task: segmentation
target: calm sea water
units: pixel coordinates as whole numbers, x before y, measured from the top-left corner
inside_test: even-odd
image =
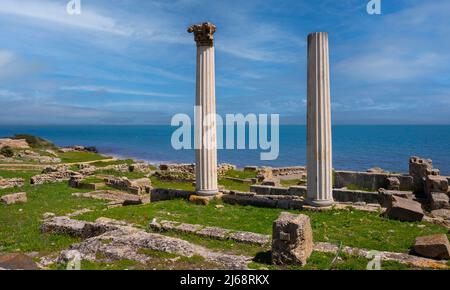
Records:
[[[450,175],[450,126],[333,126],[333,165],[335,169],[364,170],[375,166],[396,172],[408,172],[408,157],[415,155],[433,159],[434,167],[441,169],[442,174]],[[62,146],[77,145],[96,146],[101,153],[124,157],[128,157],[155,162],[194,162],[194,150],[174,150],[171,146],[171,134],[176,129],[169,126],[0,126],[0,136],[9,136],[19,133],[25,133],[40,136],[53,141],[56,144]],[[300,165],[306,164],[306,126],[285,125],[280,127],[280,151],[278,159],[271,161],[260,161],[260,150],[218,150],[219,162],[228,162],[239,166],[252,165],[285,166]]]

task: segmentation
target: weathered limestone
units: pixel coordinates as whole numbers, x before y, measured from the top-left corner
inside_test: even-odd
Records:
[[[421,204],[415,201],[395,196],[391,196],[390,203],[385,213],[388,218],[392,219],[396,219],[402,221],[406,221],[411,222],[420,221],[424,218],[424,213],[422,209]]]
[[[425,179],[427,176],[432,174],[432,159],[423,159],[416,156],[412,156],[409,161],[409,175],[412,176],[414,184],[414,193],[419,196],[424,195]]]
[[[106,181],[106,185],[107,185],[120,190],[124,190],[129,192],[133,194],[140,195],[146,193],[150,193],[151,189],[152,189],[151,184],[151,180],[148,178],[144,178],[132,180],[130,180],[126,177],[121,177],[119,178],[108,178]]]
[[[0,197],[0,203],[2,203],[8,205],[19,203],[26,203],[27,201],[27,196],[26,192],[19,192],[21,193],[17,193],[5,195]]]
[[[416,238],[415,243],[413,250],[417,254],[424,257],[436,259],[450,259],[450,246],[448,238],[445,234],[438,234],[434,235],[426,236]]]
[[[373,172],[365,172],[347,171],[335,170],[334,173],[334,187],[339,188],[346,187],[350,185],[356,186],[362,188],[369,190],[376,191],[380,188],[391,189],[395,189],[398,185],[399,190],[408,191],[413,189],[413,178],[410,176],[398,174],[385,173]],[[398,179],[399,185],[397,182]]]
[[[307,119],[307,178],[308,188],[307,195],[309,203],[314,206],[329,206],[333,204],[332,185],[332,154],[331,121],[330,84],[329,67],[328,44],[328,35],[325,31],[308,34],[308,65]]]
[[[0,271],[1,269],[12,270],[38,270],[38,268],[36,264],[31,257],[28,256],[20,253],[14,253],[10,254],[2,255],[0,257]]]
[[[26,149],[30,148],[29,145],[25,139],[16,139],[4,138],[0,138],[0,148],[6,146],[17,149]]]
[[[277,220],[273,223],[272,246],[272,262],[277,265],[296,264],[305,265],[313,250],[313,241],[312,230],[309,217],[305,215],[297,215],[286,212],[282,212]]]
[[[127,193],[121,191],[109,190],[98,190],[93,192],[81,193],[76,193],[72,194],[73,196],[103,200],[110,201],[110,205],[119,205],[123,206],[145,204],[150,202],[150,196],[146,194],[144,195],[139,195]]]
[[[213,35],[216,30],[216,26],[210,23],[204,23],[193,25],[188,28],[188,32],[194,34],[197,45],[197,77],[196,100],[195,132],[196,156],[196,190],[198,195],[216,195],[218,192],[217,169],[216,119],[215,82],[214,39]]]
[[[16,187],[21,187],[23,186],[25,182],[23,178],[19,178],[3,179],[1,176],[0,179],[0,189],[4,189]]]
[[[42,174],[31,177],[30,182],[33,185],[39,185],[49,183],[56,183],[70,180],[71,176],[75,175],[79,175],[79,173],[78,172],[68,171],[57,171],[55,172],[48,173],[46,174]]]

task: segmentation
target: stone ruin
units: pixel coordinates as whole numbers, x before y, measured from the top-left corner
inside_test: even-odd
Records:
[[[71,180],[69,179],[73,176],[79,175],[80,173],[74,171],[68,170],[68,167],[63,165],[58,165],[56,166],[51,166],[44,168],[41,174],[31,177],[30,182],[33,185],[39,185],[49,183],[56,183]]]
[[[120,177],[118,178],[107,178],[106,181],[106,185],[110,186],[117,189],[126,191],[136,195],[141,195],[147,193],[149,194],[152,188],[151,185],[151,180],[148,178],[134,179],[136,180],[130,180],[126,177]]]
[[[7,179],[0,177],[0,189],[4,189],[16,187],[22,187],[25,183],[24,179],[22,178],[11,178]]]

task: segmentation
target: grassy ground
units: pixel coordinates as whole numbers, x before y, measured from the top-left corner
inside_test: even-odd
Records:
[[[94,220],[100,216],[108,217],[135,223],[145,229],[153,218],[222,227],[234,230],[242,230],[270,234],[273,222],[283,210],[224,204],[219,201],[213,201],[207,206],[196,205],[185,200],[172,200],[143,205],[106,209],[105,202],[89,199],[73,197],[72,192],[83,192],[83,190],[69,188],[66,182],[62,183],[33,186],[29,185],[29,178],[40,172],[36,170],[0,170],[0,176],[9,178],[14,177],[24,177],[27,183],[23,188],[17,188],[0,190],[0,196],[8,193],[24,191],[28,194],[28,203],[8,206],[0,205],[0,252],[31,252],[36,251],[43,255],[64,249],[79,240],[67,236],[39,234],[43,212],[52,212],[60,216],[84,208],[89,208],[94,211],[76,218],[84,220]],[[304,211],[300,212],[310,216],[314,234],[314,240],[335,243],[341,243],[346,246],[398,252],[408,252],[416,237],[431,234],[448,232],[445,228],[427,223],[404,223],[382,218],[378,214],[353,210],[345,211],[332,210],[325,212],[316,212]],[[165,256],[161,253],[147,253],[153,258],[146,266],[130,261],[119,261],[112,263],[101,263],[83,262],[83,269],[187,269],[194,268],[203,269],[213,266],[200,259],[189,259]],[[219,241],[186,234],[177,234],[170,234],[209,248],[237,254],[242,254],[254,256],[253,268],[280,268],[269,265],[270,257],[269,248],[259,247],[227,241]],[[305,269],[366,269],[367,259],[344,255],[333,264],[334,255],[319,253],[314,253]],[[194,190],[193,184],[186,182],[165,182],[152,177],[152,183],[154,187],[172,188],[188,190]],[[408,267],[395,263],[385,263],[381,266],[385,269],[403,269]],[[222,182],[229,189],[235,189],[243,185],[240,183]],[[132,174],[134,178],[143,177],[144,174]],[[291,211],[297,214],[301,211]],[[288,269],[298,269],[295,266]],[[219,203],[222,207],[216,207]]]
[[[230,171],[226,172],[225,176],[236,178],[244,179],[249,178],[255,178],[256,176],[256,172],[247,171],[235,170],[228,170]]]
[[[74,151],[72,152],[68,152],[58,153],[59,158],[61,159],[62,163],[67,163],[86,162],[99,160],[108,159],[111,157],[104,156],[96,153],[88,152],[80,152]]]
[[[69,188],[67,183],[62,183],[33,186],[29,184],[29,177],[36,174],[36,171],[23,171],[19,174],[8,171],[0,170],[0,176],[8,177],[17,176],[26,177],[27,184],[21,188],[6,189],[0,190],[0,196],[6,194],[23,191],[27,192],[28,202],[24,204],[7,205],[0,205],[0,252],[26,252],[37,251],[43,254],[66,248],[77,240],[67,236],[51,235],[40,235],[39,228],[41,224],[42,215],[47,212],[52,212],[58,215],[63,215],[82,208],[87,208],[98,209],[103,208],[103,203],[95,200],[75,198],[70,195],[74,192],[80,192],[83,190]]]
[[[302,213],[311,217],[311,223],[313,228],[315,241],[338,243],[342,242],[346,246],[400,252],[408,252],[416,236],[448,232],[445,228],[427,223],[404,223],[383,218],[377,214],[358,211],[351,211],[334,210],[325,212],[317,212],[303,211]],[[182,222],[215,226],[236,230],[241,230],[267,234],[271,233],[272,223],[283,210],[223,204],[223,208],[214,207],[222,202],[215,201],[206,206],[195,205],[184,200],[172,200],[145,205],[135,206],[132,211],[128,208],[116,208],[103,212],[93,212],[79,217],[83,219],[95,220],[97,217],[104,216],[136,223],[146,227],[153,217]],[[298,213],[300,211],[291,211]]]

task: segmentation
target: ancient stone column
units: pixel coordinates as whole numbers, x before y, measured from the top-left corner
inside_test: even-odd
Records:
[[[198,195],[207,196],[215,196],[218,192],[217,168],[216,121],[215,79],[214,34],[216,30],[216,26],[210,23],[203,23],[201,24],[193,25],[188,28],[188,32],[194,34],[197,45],[196,94],[195,138],[196,150],[196,191]]]
[[[307,82],[307,202],[314,206],[329,206],[333,204],[332,185],[332,150],[331,127],[330,88],[329,56],[328,41],[328,35],[325,31],[308,34],[308,59]]]

